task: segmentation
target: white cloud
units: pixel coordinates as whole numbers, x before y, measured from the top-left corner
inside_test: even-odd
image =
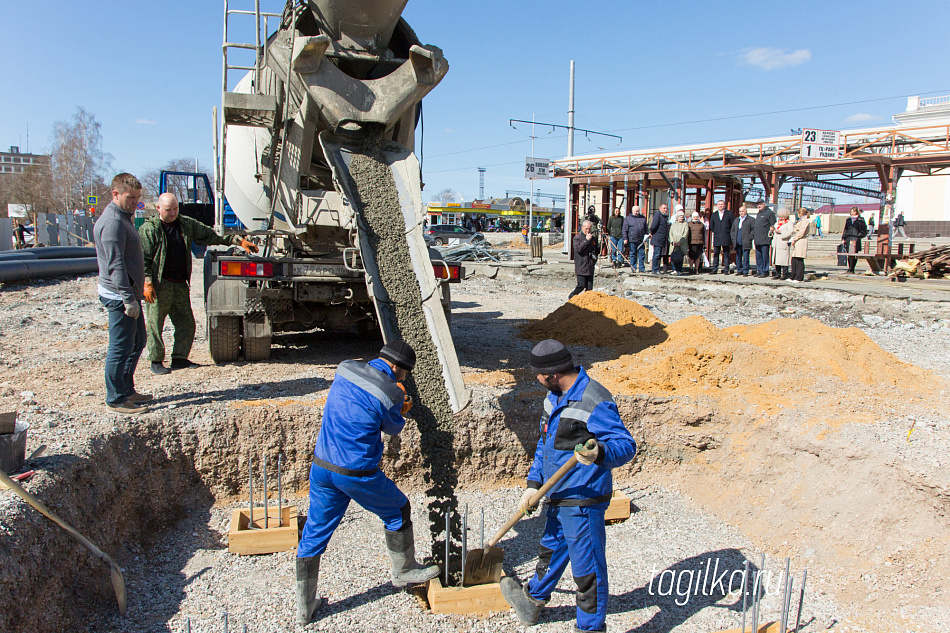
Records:
[[[844,121],[846,123],[854,123],[871,121],[876,120],[882,117],[874,115],[867,113],[856,113],[845,118]]]
[[[746,64],[766,70],[798,66],[811,60],[811,51],[807,49],[801,49],[789,52],[785,49],[780,49],[768,47],[761,47],[748,50],[740,56],[740,60]]]
[[[135,123],[141,125],[156,125],[157,121],[145,119],[137,119],[136,118]]]
[[[443,131],[446,133],[454,133],[454,129],[450,128],[447,128]]]

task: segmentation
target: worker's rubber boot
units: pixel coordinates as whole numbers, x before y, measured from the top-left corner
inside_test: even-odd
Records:
[[[411,523],[397,531],[385,531],[386,544],[392,564],[392,582],[395,587],[402,588],[409,584],[420,584],[438,576],[440,571],[437,565],[424,566],[415,561],[414,535]]]
[[[324,598],[317,596],[317,589],[320,561],[320,555],[310,557],[296,558],[296,595],[298,624],[303,627],[312,622],[315,614],[324,605]]]
[[[500,584],[501,593],[506,601],[515,611],[518,618],[524,625],[531,626],[536,625],[541,610],[547,602],[538,600],[531,596],[527,590],[527,584],[523,588],[514,578],[508,577],[503,577]]]

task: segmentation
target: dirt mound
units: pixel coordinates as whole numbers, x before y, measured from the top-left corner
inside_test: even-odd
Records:
[[[651,312],[637,303],[626,299],[598,292],[585,292],[574,297],[542,320],[529,323],[521,326],[520,337],[534,340],[555,339],[567,345],[579,345],[605,347],[612,347],[628,353],[633,353],[647,346],[662,342],[665,338],[664,330],[666,325]]]

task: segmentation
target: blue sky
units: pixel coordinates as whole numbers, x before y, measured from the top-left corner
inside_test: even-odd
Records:
[[[411,0],[403,14],[423,42],[442,47],[451,69],[424,103],[424,199],[448,186],[470,200],[478,194],[478,166],[486,167],[486,194],[498,196],[530,186],[522,177],[524,158],[531,153],[530,126],[509,127],[509,118],[566,124],[569,62],[576,60],[576,126],[623,135],[622,148],[638,148],[783,134],[800,127],[836,129],[887,124],[910,95],[950,94],[950,38],[935,35],[950,31],[947,0],[765,3],[759,2],[701,2],[657,3],[613,1],[531,3],[527,2]],[[174,158],[193,157],[212,165],[211,107],[220,103],[222,1],[127,2],[118,10],[113,2],[0,2],[0,21],[8,53],[0,71],[0,148],[19,144],[25,151],[27,126],[31,151],[49,148],[52,122],[70,119],[77,106],[83,106],[101,121],[104,149],[114,155],[114,168],[140,173]],[[560,159],[567,152],[565,132],[538,128],[535,156]],[[618,148],[616,140],[578,135],[574,146],[577,155]],[[560,181],[538,184],[542,191],[564,192]],[[279,11],[284,3],[262,0],[262,8]],[[252,0],[232,0],[232,7],[253,6]]]

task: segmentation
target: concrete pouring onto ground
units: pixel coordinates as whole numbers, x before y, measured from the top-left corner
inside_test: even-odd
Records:
[[[382,284],[395,317],[394,330],[414,348],[417,360],[407,385],[407,392],[415,401],[409,416],[421,431],[420,446],[422,451],[428,493],[434,500],[429,504],[428,521],[433,545],[441,534],[445,540],[445,512],[455,512],[451,527],[457,537],[460,528],[455,491],[458,483],[456,463],[453,416],[436,348],[431,337],[422,307],[423,296],[413,270],[405,235],[405,223],[394,178],[380,151],[383,135],[381,129],[364,135],[360,153],[353,153],[349,171],[357,206],[362,212],[362,228],[367,231],[375,254]],[[434,547],[436,561],[444,566],[444,548]]]
[[[617,351],[594,340],[574,344],[575,359],[614,388],[622,416],[642,451],[615,479],[639,509],[627,523],[607,527],[611,599],[608,628],[622,631],[700,633],[739,626],[739,595],[678,595],[671,578],[689,587],[688,573],[720,561],[720,572],[767,553],[766,568],[776,574],[788,555],[797,580],[809,568],[803,631],[928,632],[950,628],[946,581],[950,466],[945,454],[950,434],[945,380],[950,376],[950,304],[808,289],[754,287],[690,280],[633,279],[610,288],[637,303],[590,295],[577,303],[606,328],[653,319],[665,341]],[[139,371],[138,388],[157,394],[152,412],[134,419],[104,414],[101,406],[106,317],[95,297],[94,277],[4,287],[0,295],[0,410],[16,409],[31,426],[28,450],[48,444],[27,487],[61,516],[121,562],[129,587],[129,616],[118,618],[106,568],[10,493],[0,493],[0,630],[16,633],[64,631],[185,631],[221,631],[224,611],[233,631],[293,631],[293,553],[238,558],[225,550],[230,510],[246,497],[246,456],[284,453],[286,497],[305,511],[307,469],[335,365],[347,358],[371,359],[380,346],[349,335],[297,334],[277,337],[269,362],[210,366],[197,287],[192,290],[200,330],[193,358],[205,366],[158,377]],[[488,535],[507,519],[518,498],[534,442],[542,390],[524,368],[533,340],[519,337],[524,320],[554,317],[574,283],[568,272],[543,275],[501,268],[494,279],[472,279],[454,289],[453,336],[474,403],[453,421],[459,501],[477,515],[485,507]],[[509,612],[480,619],[428,615],[413,595],[392,589],[377,518],[352,505],[327,551],[320,590],[331,599],[324,618],[307,630],[340,631],[522,630]],[[416,529],[427,521],[431,497],[420,427],[410,422],[402,435],[386,444],[383,467],[412,498]],[[833,336],[826,324],[856,326],[873,364],[829,342],[787,361],[788,350],[767,346],[790,335]],[[541,521],[536,514],[505,539],[506,571],[527,579],[535,564]],[[571,576],[566,573],[536,632],[570,631],[574,600]],[[679,372],[652,378],[665,348]],[[768,620],[778,616],[777,575],[764,606]],[[756,378],[758,361],[786,370]],[[829,344],[844,375],[836,374],[825,353]],[[700,328],[677,328],[701,317],[710,323]],[[431,544],[419,538],[420,555],[429,555]],[[468,543],[478,541],[475,519]]]

